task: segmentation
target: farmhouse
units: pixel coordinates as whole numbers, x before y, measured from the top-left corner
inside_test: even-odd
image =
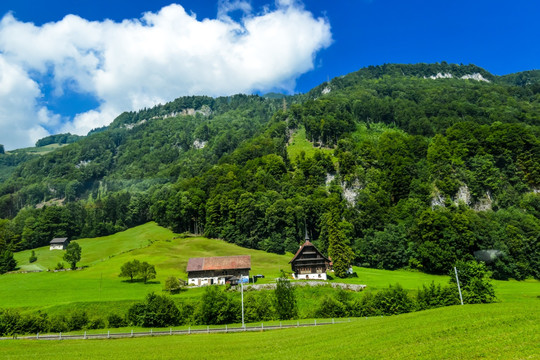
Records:
[[[68,238],[55,238],[51,240],[50,245],[50,250],[65,250],[67,247],[69,243],[69,242]]]
[[[203,258],[191,258],[189,259],[186,271],[188,274],[188,285],[196,285],[196,286],[217,284],[221,285],[229,282],[235,284],[241,279],[245,281],[249,279],[249,272],[251,269],[251,257],[248,255],[239,255],[237,256],[209,257]]]
[[[307,237],[303,245],[302,244],[291,261],[289,262],[291,265],[293,273],[293,277],[297,279],[327,280],[326,272],[331,266],[331,261],[327,258],[311,243]]]

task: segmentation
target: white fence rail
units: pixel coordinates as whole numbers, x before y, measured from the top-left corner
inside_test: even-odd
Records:
[[[0,340],[70,340],[75,339],[79,340],[84,339],[104,339],[138,337],[176,335],[204,334],[217,333],[232,333],[237,332],[278,330],[280,329],[302,327],[321,326],[341,323],[350,322],[350,318],[348,319],[330,320],[326,319],[322,321],[313,320],[313,322],[302,322],[298,321],[295,323],[265,325],[262,323],[259,325],[251,325],[243,327],[230,327],[226,324],[225,327],[213,328],[208,327],[204,328],[199,327],[193,328],[189,327],[186,329],[174,329],[154,331],[153,330],[142,332],[136,332],[132,331],[127,333],[111,333],[109,330],[107,333],[77,334],[61,334],[63,333],[40,335],[41,334],[20,336],[16,335],[9,337],[0,337]]]

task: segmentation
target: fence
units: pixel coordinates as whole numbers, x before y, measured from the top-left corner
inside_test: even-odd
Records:
[[[234,333],[239,332],[276,330],[288,328],[319,326],[350,322],[350,318],[335,320],[335,319],[319,321],[316,319],[311,322],[289,322],[284,325],[281,321],[279,324],[263,325],[265,324],[244,326],[237,327],[225,325],[225,327],[215,328],[208,327],[204,328],[199,327],[183,329],[176,329],[171,328],[167,331],[153,331],[153,328],[146,332],[136,332],[132,331],[127,333],[113,333],[109,332],[100,334],[87,334],[86,331],[82,334],[69,334],[65,335],[61,333],[41,335],[39,333],[35,335],[25,336],[0,337],[0,340],[17,340],[21,339],[28,340],[44,340],[97,339],[127,338],[134,337],[176,335],[204,334],[217,333]]]

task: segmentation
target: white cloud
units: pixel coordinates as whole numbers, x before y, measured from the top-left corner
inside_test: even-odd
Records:
[[[16,102],[10,105],[6,99],[0,99],[0,129],[4,130],[9,117],[6,110],[17,112],[21,131],[33,129],[33,135],[26,134],[27,142],[20,136],[17,145],[28,145],[44,132],[44,126],[57,126],[58,130],[83,134],[93,128],[107,124],[122,111],[139,109],[168,101],[183,95],[201,94],[215,96],[266,90],[280,88],[286,91],[293,91],[297,77],[313,68],[315,53],[331,44],[330,26],[326,19],[316,18],[295,1],[287,0],[277,1],[275,9],[254,15],[248,1],[220,1],[217,19],[198,20],[194,14],[188,14],[182,6],[173,4],[165,7],[156,13],[145,13],[141,19],[130,19],[119,23],[111,21],[92,22],[70,14],[60,21],[39,26],[18,21],[10,14],[5,15],[0,24],[0,65],[3,79],[12,80],[16,77],[22,82],[1,89],[14,97],[24,95],[18,107]],[[38,106],[38,100],[42,95],[38,77],[51,76],[55,87],[54,94],[59,96],[68,91],[90,94],[100,101],[99,108],[80,114],[63,126],[58,125],[59,117]],[[227,14],[238,10],[242,12],[242,20],[234,21]],[[10,148],[8,140],[12,135],[1,132],[0,141]]]

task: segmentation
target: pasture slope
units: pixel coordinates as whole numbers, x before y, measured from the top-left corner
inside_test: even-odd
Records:
[[[107,340],[41,341],[0,341],[1,359],[67,359],[71,358],[90,359],[109,358],[128,359],[229,359],[295,359],[315,357],[330,359],[378,359],[382,358],[471,359],[531,359],[540,358],[540,282],[531,280],[526,282],[506,281],[495,281],[498,304],[457,306],[382,318],[355,319],[350,323],[312,328],[287,329],[260,333],[218,334]],[[188,257],[248,254],[252,256],[253,274],[261,273],[266,275],[266,282],[278,276],[280,269],[288,269],[291,254],[279,255],[241,248],[221,241],[197,237],[180,237],[152,222],[120,233],[102,238],[77,240],[83,249],[82,270],[76,271],[0,275],[0,307],[14,307],[29,311],[43,310],[52,314],[83,307],[90,315],[124,311],[132,303],[141,300],[149,291],[161,292],[164,280],[171,275],[184,277]],[[449,278],[408,271],[388,271],[355,267],[359,277],[345,280],[346,282],[367,284],[368,288],[375,291],[397,282],[412,292],[429,282],[445,283]],[[133,259],[139,259],[156,265],[158,276],[151,284],[129,283],[117,277],[122,263]],[[28,262],[30,251],[19,252],[15,255],[21,270],[53,269],[62,258],[63,252],[41,248],[36,250],[38,261],[32,264]],[[305,306],[315,305],[322,293],[308,289],[299,292],[299,302]],[[190,289],[173,297],[200,297],[201,289]]]

